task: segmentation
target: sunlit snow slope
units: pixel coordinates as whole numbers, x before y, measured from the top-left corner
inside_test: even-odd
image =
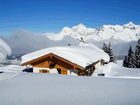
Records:
[[[0,62],[4,60],[6,57],[6,56],[11,54],[11,50],[9,46],[1,39],[0,40]]]

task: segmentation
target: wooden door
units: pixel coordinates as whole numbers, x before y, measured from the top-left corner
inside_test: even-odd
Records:
[[[67,75],[67,70],[61,70],[61,74]]]

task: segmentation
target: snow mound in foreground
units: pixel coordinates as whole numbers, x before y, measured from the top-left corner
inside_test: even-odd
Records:
[[[11,54],[11,49],[1,38],[0,40],[0,62],[4,60],[6,57],[7,56]]]
[[[73,76],[55,75],[43,74],[23,73],[19,73],[19,75],[13,78],[5,80],[1,80],[0,83],[0,88],[1,92],[0,97],[0,105],[11,105],[11,103],[14,105],[140,105],[140,99],[139,101],[140,93],[139,95],[140,83],[139,85],[140,79],[131,79],[121,78],[91,77],[79,77]],[[5,74],[6,77],[7,76],[12,74]],[[1,74],[0,75],[3,75],[3,79],[4,78],[4,74]]]

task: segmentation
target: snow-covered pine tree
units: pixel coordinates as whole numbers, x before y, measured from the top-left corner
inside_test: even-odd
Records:
[[[115,62],[116,60],[114,55],[113,52],[112,48],[111,43],[109,43],[108,48],[108,53],[110,57],[110,62]]]
[[[140,38],[137,43],[135,51],[136,63],[136,67],[139,68],[140,68]]]
[[[108,62],[115,62],[116,60],[114,55],[113,52],[111,45],[111,43],[108,44],[108,45],[104,43],[103,44],[103,48],[102,48],[107,54],[108,52],[108,54],[110,57],[110,61]]]
[[[127,67],[130,68],[136,68],[136,60],[135,55],[131,47],[131,45],[128,52],[128,58]]]
[[[123,62],[123,66],[125,67],[128,67],[128,59],[126,55]]]
[[[107,44],[103,43],[103,48],[102,48],[106,53],[107,49]]]

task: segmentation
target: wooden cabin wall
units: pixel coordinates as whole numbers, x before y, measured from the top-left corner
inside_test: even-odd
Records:
[[[44,68],[49,68],[49,64],[51,64],[47,61],[43,61],[45,62],[41,62],[37,64],[33,65],[33,67],[37,67]]]
[[[49,67],[51,63],[55,63],[55,64],[54,68],[59,69],[61,69],[61,74],[67,74],[67,70],[70,68],[74,68],[72,66],[64,62],[57,59],[55,60],[53,61],[55,62],[51,61],[46,60],[48,61],[43,61],[42,59],[42,62],[38,61],[40,62],[36,62],[31,65],[34,67],[47,68],[51,68]]]
[[[52,68],[61,69],[61,74],[67,74],[68,71],[66,70],[74,69],[75,70],[79,70],[77,71],[82,70],[81,68],[76,65],[69,63],[65,60],[56,56],[50,55],[52,56],[50,56],[46,58],[44,58],[37,60],[36,61],[31,63],[30,65],[34,66],[32,67],[46,68],[50,68],[50,65],[51,63],[54,64],[56,65]]]

